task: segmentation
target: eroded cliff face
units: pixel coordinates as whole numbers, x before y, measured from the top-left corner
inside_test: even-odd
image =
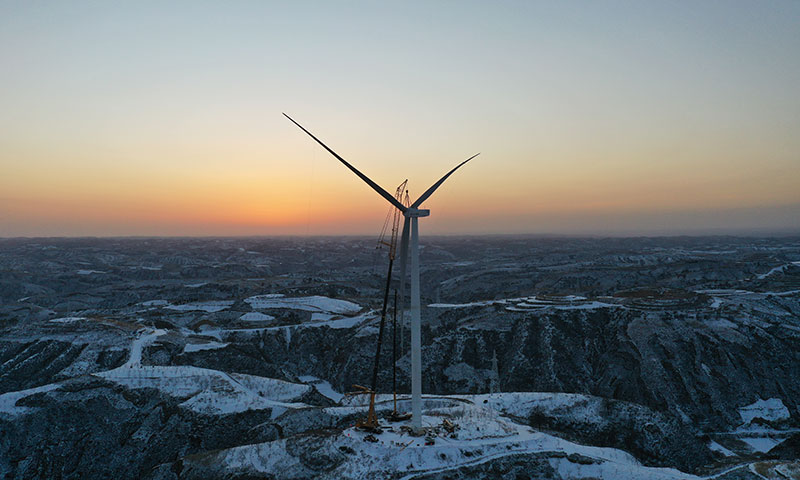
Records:
[[[702,432],[733,429],[742,422],[737,409],[761,398],[779,398],[789,408],[791,424],[798,424],[797,402],[800,392],[800,354],[795,346],[800,334],[800,325],[793,312],[778,318],[750,313],[725,314],[684,310],[663,314],[617,307],[527,312],[508,311],[491,305],[449,309],[427,309],[428,323],[423,333],[424,392],[435,394],[487,393],[492,378],[491,359],[496,354],[501,391],[578,393],[606,399],[591,406],[596,421],[578,422],[571,409],[533,411],[522,421],[584,443],[626,449],[647,465],[671,466],[691,471],[706,464],[711,458],[700,438]],[[250,430],[258,424],[270,425],[261,412],[209,418],[178,408],[175,401],[154,392],[130,391],[89,376],[78,377],[57,393],[27,397],[21,406],[36,407],[31,414],[3,419],[3,449],[8,472],[116,474],[135,463],[137,473],[194,452],[240,444],[243,438],[265,441],[282,435],[279,425]],[[299,326],[222,335],[223,348],[185,352],[186,337],[166,334],[142,350],[143,365],[187,365],[296,381],[299,376],[310,375],[329,380],[339,392],[369,381],[377,331],[374,321],[350,328],[308,327]],[[117,367],[129,352],[46,339],[25,344],[4,342],[2,391],[13,391],[50,383],[70,370],[89,373]],[[391,343],[385,340],[379,390],[391,391]],[[399,391],[407,390],[408,357],[399,359]],[[80,452],[65,457],[62,452]]]
[[[760,398],[781,398],[795,417],[800,390],[800,349],[795,348],[800,335],[800,316],[789,315],[774,319],[742,313],[728,315],[688,311],[657,313],[615,308],[527,313],[498,311],[491,307],[475,307],[444,313],[423,330],[424,391],[437,394],[486,393],[490,386],[492,355],[497,355],[500,390],[505,391],[545,391],[581,393],[640,404],[658,411],[668,411],[703,428],[716,429],[734,426],[741,422],[736,409]],[[164,340],[145,350],[145,358],[154,363],[184,364],[286,379],[309,374],[329,380],[342,392],[369,381],[377,329],[372,326],[348,329],[289,327],[290,335],[281,329],[226,335],[227,348],[184,354],[181,345]],[[391,343],[386,335],[379,381],[383,392],[391,389]],[[398,389],[408,390],[408,356],[399,359]]]
[[[425,391],[432,393],[481,393],[489,390],[492,355],[497,354],[500,390],[507,391],[555,391],[581,393],[628,401],[690,417],[693,422],[714,429],[735,425],[740,420],[735,410],[760,398],[781,398],[795,415],[800,391],[800,352],[797,348],[799,316],[782,317],[779,322],[742,313],[725,316],[714,314],[638,312],[613,308],[549,313],[498,312],[484,306],[443,313],[436,326],[424,328]],[[369,380],[371,358],[374,354],[376,329],[288,328],[284,330],[236,333],[224,337],[228,347],[184,354],[181,339],[164,339],[144,351],[145,361],[152,364],[190,365],[284,379],[300,375],[312,375],[327,379],[343,392]],[[127,349],[121,345],[104,347],[61,340],[0,341],[0,392],[17,391],[83,374],[115,368],[127,359]],[[391,388],[391,343],[386,335],[379,381],[385,390]],[[400,356],[398,380],[400,390],[407,390],[408,357]],[[466,326],[457,321],[459,315],[469,319]]]
[[[81,342],[80,337],[67,339],[30,338],[0,341],[0,393],[19,391],[86,374],[115,368],[124,363],[128,356],[127,345],[105,346]]]
[[[206,368],[231,381],[220,389],[236,389],[236,372],[306,384],[311,376],[326,380],[340,393],[370,382],[378,328],[376,300],[383,280],[359,265],[370,262],[362,250],[353,257],[352,243],[331,241],[299,247],[287,241],[276,242],[273,257],[231,243],[191,242],[179,256],[170,243],[157,252],[135,242],[141,252],[106,254],[102,244],[56,249],[26,245],[24,254],[0,254],[0,396],[0,455],[0,472],[11,478],[137,478],[145,474],[167,479],[210,471],[233,478],[234,472],[203,466],[209,451],[253,443],[310,436],[310,432],[338,431],[352,424],[355,414],[331,416],[321,408],[295,409],[276,417],[268,407],[204,414],[182,405],[189,397],[168,395],[157,388],[118,384],[93,375],[131,364]],[[503,392],[553,392],[554,396],[523,411],[498,410],[513,420],[582,444],[623,449],[645,464],[697,472],[723,454],[709,451],[709,437],[737,450],[714,433],[736,431],[744,423],[739,408],[766,398],[786,409],[773,419],[757,419],[750,427],[778,428],[788,435],[800,425],[800,295],[800,272],[794,246],[740,242],[714,247],[644,239],[643,253],[618,252],[637,242],[574,241],[570,246],[520,241],[497,248],[470,240],[456,248],[444,241],[427,250],[423,290],[423,392],[458,396],[487,393],[494,384]],[[486,479],[503,469],[540,471],[542,478],[559,478],[552,455],[516,454],[449,472]],[[358,304],[353,313],[252,306],[251,295],[324,296],[323,302],[344,300]],[[379,392],[391,392],[392,328],[386,328],[379,377]],[[401,392],[408,391],[409,356],[400,349],[397,383]],[[795,437],[773,451],[783,459],[796,460]],[[317,408],[330,402],[317,393],[301,401]],[[762,456],[739,443],[745,461]],[[561,461],[577,465],[592,459],[577,457]],[[580,394],[577,400],[564,403],[562,393]],[[430,478],[446,478],[447,473],[429,473]],[[41,387],[22,396],[13,392]]]
[[[17,403],[17,410],[27,410],[10,415],[0,415],[0,471],[8,478],[139,478],[159,464],[172,461],[189,454],[243,444],[274,440],[279,434],[277,428],[269,425],[272,412],[265,410],[226,415],[203,415],[179,406],[180,400],[151,389],[129,389],[95,377],[89,376],[64,382],[55,390],[27,396]]]

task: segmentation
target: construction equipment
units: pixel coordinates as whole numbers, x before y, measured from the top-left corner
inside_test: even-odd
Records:
[[[389,210],[380,235],[377,248],[388,246],[389,262],[380,321],[371,385],[370,389],[360,386],[353,386],[369,396],[369,407],[367,419],[357,422],[357,427],[362,429],[371,431],[379,429],[377,418],[374,412],[375,397],[377,390],[377,380],[380,364],[380,357],[390,290],[393,266],[395,257],[400,220],[402,212],[393,206]],[[408,180],[404,180],[397,188],[394,197],[400,204],[409,205],[408,194],[406,187]]]
[[[379,434],[382,433],[375,411],[375,390],[359,385],[352,385],[357,391],[347,394],[349,395],[368,394],[370,399],[367,419],[357,420],[355,426],[357,429]]]
[[[392,378],[393,400],[393,410],[389,418],[390,421],[395,422],[403,421],[410,418],[412,414],[406,413],[400,413],[397,409],[397,385],[396,381],[397,359],[397,325],[398,303],[398,292],[395,288],[394,297],[393,320],[393,330],[392,334],[393,340],[392,359]]]

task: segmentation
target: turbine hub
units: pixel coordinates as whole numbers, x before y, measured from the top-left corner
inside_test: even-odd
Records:
[[[426,217],[430,215],[430,209],[421,209],[408,207],[404,214],[408,218],[419,217]]]

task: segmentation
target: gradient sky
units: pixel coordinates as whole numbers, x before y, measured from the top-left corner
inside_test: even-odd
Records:
[[[722,1],[693,2],[195,2],[0,2],[0,236],[378,234],[389,205],[280,114],[285,111],[390,192],[407,177],[414,198],[454,165],[478,151],[483,154],[455,174],[425,205],[433,212],[421,225],[423,233],[665,234],[800,231],[800,1]]]

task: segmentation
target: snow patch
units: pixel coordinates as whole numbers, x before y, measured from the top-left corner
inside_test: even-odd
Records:
[[[311,322],[322,322],[329,321],[337,317],[333,314],[314,312],[316,313],[312,313],[311,318]]]
[[[229,345],[228,343],[212,342],[207,343],[187,343],[184,348],[184,353],[188,353],[207,350],[211,350],[224,348]]]
[[[165,306],[170,304],[167,300],[160,299],[156,299],[158,300],[151,300],[143,302],[141,302],[142,307],[143,306]]]
[[[212,415],[221,415],[251,410],[271,409],[272,419],[289,409],[306,408],[306,404],[293,401],[311,390],[309,386],[269,378],[240,374],[230,374],[220,371],[190,366],[130,366],[126,365],[116,369],[93,374],[133,389],[144,388],[155,388],[168,395],[185,400],[179,405],[197,412]]]
[[[61,385],[57,383],[55,383],[15,392],[11,392],[0,394],[0,414],[4,414],[12,416],[21,415],[34,410],[34,408],[21,406],[16,406],[16,402],[21,399],[38,393],[53,391]]]
[[[258,312],[249,312],[240,316],[239,319],[243,321],[250,322],[265,322],[275,320],[275,316],[265,314]]]
[[[168,305],[164,307],[167,309],[181,311],[204,311],[210,313],[218,312],[226,309],[233,305],[234,301],[203,301],[201,302],[195,302],[179,305]]]
[[[60,318],[51,319],[50,322],[55,323],[69,324],[74,323],[85,320],[87,319],[84,317],[62,317]]]
[[[128,361],[119,368],[128,368],[141,365],[142,350],[144,347],[149,345],[158,337],[167,333],[167,331],[162,329],[158,329],[156,330],[150,330],[140,336],[132,341],[131,346],[130,353]]]
[[[718,443],[712,440],[708,446],[710,450],[718,452],[727,457],[733,457],[737,456],[736,454]]]
[[[298,380],[304,383],[314,386],[320,394],[330,399],[336,403],[340,403],[344,395],[334,390],[331,384],[327,381],[311,375],[298,376]]]
[[[360,311],[361,307],[355,303],[344,300],[333,299],[322,296],[297,297],[289,298],[272,294],[249,297],[244,301],[248,303],[255,309],[292,309],[316,312],[346,314],[348,313],[352,314]]]
[[[467,398],[477,404],[483,404],[501,413],[521,418],[528,418],[534,408],[545,408],[549,410],[558,409],[574,409],[578,404],[588,402],[592,398],[585,395],[569,393],[531,392],[514,392],[510,393],[501,393],[461,396]]]
[[[764,400],[760,399],[752,404],[739,408],[738,410],[744,424],[750,424],[756,417],[771,422],[790,419],[790,414],[788,408],[783,404],[782,400],[775,398]]]
[[[108,272],[94,270],[82,269],[75,272],[79,275],[104,274]]]
[[[585,310],[603,308],[621,308],[621,305],[614,304],[597,301],[589,301],[586,297],[575,295],[567,295],[555,298],[544,298],[540,299],[535,296],[494,300],[478,301],[459,304],[435,303],[426,305],[431,308],[464,308],[497,305],[506,305],[506,310],[511,311],[528,311],[531,309],[554,308],[558,310]]]
[[[796,266],[800,266],[800,262],[789,262],[791,263],[784,264],[773,268],[766,273],[757,275],[758,279],[762,280],[774,274],[779,273],[785,273],[786,267]]]
[[[353,317],[347,317],[335,320],[306,324],[302,326],[309,327],[325,326],[336,329],[351,328],[356,326],[365,321],[370,320],[376,317],[370,313]]]
[[[777,439],[770,437],[741,437],[740,440],[748,445],[754,452],[765,453],[769,452],[773,448],[782,442],[785,439]]]

